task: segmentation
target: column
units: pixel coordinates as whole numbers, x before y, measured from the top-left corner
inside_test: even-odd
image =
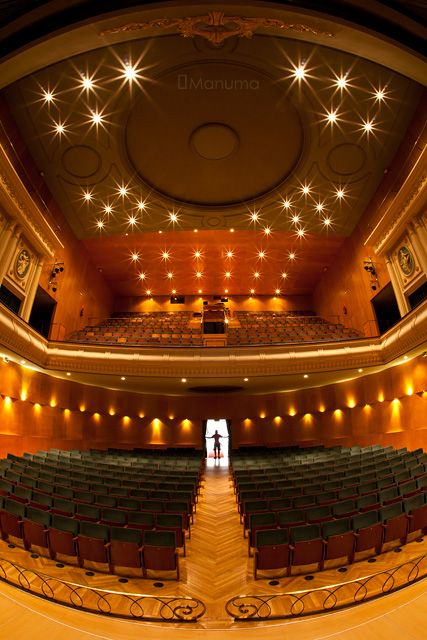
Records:
[[[43,257],[39,257],[38,261],[31,280],[31,284],[29,284],[28,290],[21,310],[20,315],[27,323],[31,314],[32,308],[36,294],[39,281],[44,261]]]
[[[401,288],[400,283],[396,274],[393,262],[387,255],[386,257],[386,264],[390,277],[392,285],[396,298],[399,310],[402,318],[410,309],[406,299]]]
[[[410,238],[418,259],[419,264],[423,272],[427,275],[427,255],[426,251],[427,241],[427,233],[425,229],[418,220],[414,219],[408,226],[408,234]]]
[[[4,277],[13,255],[15,251],[20,237],[21,229],[14,224],[11,224],[4,232],[1,238],[0,255],[0,285]]]

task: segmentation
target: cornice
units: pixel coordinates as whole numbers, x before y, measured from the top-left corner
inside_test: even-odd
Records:
[[[380,220],[365,242],[365,244],[373,244],[375,253],[382,254],[391,249],[393,245],[398,239],[403,232],[408,221],[423,211],[427,205],[427,149],[423,150],[414,166],[401,187],[389,205],[384,212]]]

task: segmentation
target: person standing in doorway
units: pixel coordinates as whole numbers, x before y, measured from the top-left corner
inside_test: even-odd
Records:
[[[219,434],[217,430],[215,430],[215,432],[212,436],[208,436],[209,438],[214,439],[214,459],[218,458],[219,460],[221,453],[220,455],[221,447],[220,442],[220,438],[224,437]]]

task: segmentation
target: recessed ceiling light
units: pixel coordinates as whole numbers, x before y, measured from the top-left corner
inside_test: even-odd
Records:
[[[202,276],[202,272],[198,271],[196,273],[196,278],[201,278]]]
[[[233,258],[233,251],[230,250],[226,252],[228,253],[226,254],[227,258]]]
[[[294,75],[296,79],[300,80],[304,78],[306,73],[304,64],[299,64],[299,66],[294,68],[293,75]]]
[[[165,251],[162,252],[162,256],[163,260],[167,260],[171,257],[170,256],[169,252],[165,250]]]
[[[289,258],[290,260],[294,260],[296,258],[296,254],[294,252],[290,252],[289,254]]]
[[[182,378],[181,381],[182,383],[186,383],[187,381],[187,379],[186,378]]]
[[[301,190],[304,195],[308,195],[310,193],[310,189],[309,185],[304,185]]]
[[[258,252],[258,256],[260,259],[264,259],[266,256],[265,252],[262,250]]]
[[[359,368],[358,371],[360,373],[364,372],[363,371],[363,368]]]
[[[125,376],[121,376],[121,380],[123,381],[127,379],[126,378]]]
[[[138,201],[137,206],[140,211],[144,211],[146,208],[146,203],[143,201]]]
[[[71,373],[69,372],[66,373],[67,376],[71,376]]]
[[[251,289],[250,292],[252,295],[256,292],[255,291],[254,289]]]
[[[146,278],[146,274],[143,272],[139,273],[139,276],[138,276],[140,280],[144,280]]]
[[[347,75],[337,78],[336,83],[337,87],[341,89],[345,88],[346,87],[348,83],[347,79]]]
[[[281,292],[280,289],[276,289],[275,291],[276,295],[280,295]]]
[[[234,231],[234,228],[230,228],[230,232],[233,233],[234,233],[235,229]]]
[[[176,223],[178,221],[178,217],[176,213],[172,212],[170,212],[169,215],[170,220],[172,223]]]
[[[138,73],[136,67],[129,63],[125,63],[124,67],[123,68],[122,77],[123,77],[131,83],[132,82],[138,77]]]
[[[291,203],[290,200],[286,199],[284,201],[283,199],[282,205],[284,209],[289,209],[291,207]]]
[[[300,221],[300,216],[298,214],[294,214],[292,218],[292,222],[296,224],[297,223]]]
[[[151,292],[152,293],[150,289],[147,289],[146,291],[146,295],[149,296],[151,296]]]
[[[201,258],[201,254],[202,255],[200,251],[199,250],[195,250],[194,253],[194,257],[197,259]]]
[[[120,186],[118,192],[119,190],[119,194],[123,197],[127,195],[128,193],[128,188],[125,186]]]
[[[139,260],[139,256],[140,257],[138,253],[136,252],[135,252],[131,254],[131,258],[134,262],[135,261]]]
[[[104,207],[104,211],[107,215],[112,213],[112,209],[113,210],[111,206],[110,205],[107,205]]]
[[[84,89],[89,90],[93,88],[94,84],[92,80],[89,76],[83,76],[82,78],[81,85]]]
[[[92,196],[91,192],[87,191],[85,192],[84,192],[83,196],[86,201],[91,201],[92,197]]]
[[[47,90],[48,91],[43,91],[43,98],[46,103],[50,103],[53,102],[54,98],[54,94],[51,91]]]
[[[168,272],[167,276],[170,280],[171,279],[173,278],[173,274],[172,272]]]
[[[174,288],[172,291],[173,296],[174,295],[176,294],[176,290]]]
[[[257,212],[253,212],[251,215],[251,220],[255,222],[259,220],[258,219],[259,217]]]
[[[249,380],[249,379],[245,377],[244,380],[244,382],[248,382]]]
[[[101,229],[104,227],[104,221],[102,220],[98,220],[97,223],[96,222],[98,228]]]
[[[304,377],[306,380],[308,378],[308,374],[304,374],[303,378]]]
[[[93,111],[91,115],[91,119],[94,124],[97,125],[103,123],[103,116],[97,111]]]
[[[330,226],[331,224],[331,219],[327,217],[323,219],[323,224],[326,226]]]
[[[225,276],[226,278],[230,278],[231,276],[231,272],[227,271],[226,273],[225,271]]]
[[[254,278],[258,278],[260,277],[260,273],[258,272],[254,272]]]
[[[285,279],[288,277],[288,274],[285,272],[282,272],[281,276],[284,280]]]
[[[269,236],[271,233],[271,228],[269,227],[265,227],[264,230],[263,229],[265,235]]]
[[[132,226],[133,226],[137,223],[137,219],[133,216],[129,216],[128,219],[128,223]]]

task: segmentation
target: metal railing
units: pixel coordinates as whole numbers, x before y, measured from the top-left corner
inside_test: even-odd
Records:
[[[115,617],[145,621],[170,622],[196,622],[205,614],[206,608],[205,604],[197,598],[177,595],[173,596],[159,595],[159,596],[103,589],[96,588],[68,581],[42,573],[34,569],[25,568],[7,559],[0,558],[0,579],[25,591],[53,602],[83,611]]]
[[[333,611],[371,600],[398,590],[427,576],[427,553],[394,567],[354,580],[334,585],[314,589],[283,593],[243,595],[234,596],[226,602],[226,612],[237,621],[254,621],[293,618]]]

